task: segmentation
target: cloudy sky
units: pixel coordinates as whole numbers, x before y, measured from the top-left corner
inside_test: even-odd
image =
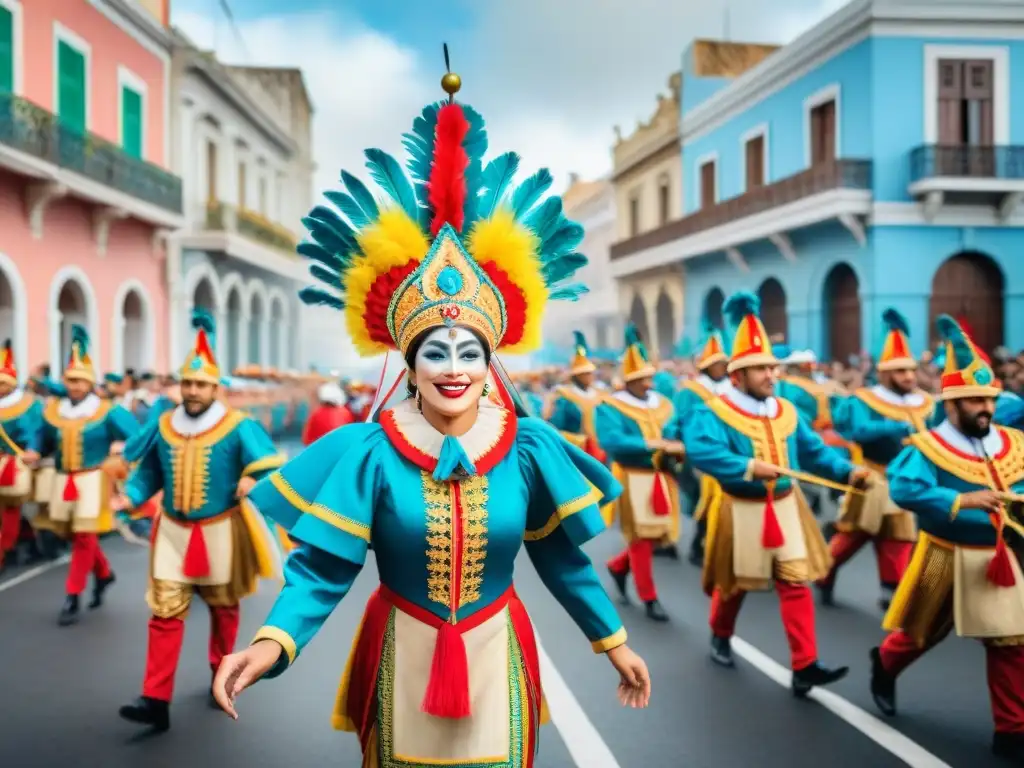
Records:
[[[442,42],[450,44],[453,69],[464,78],[460,98],[480,110],[488,122],[492,152],[517,150],[530,170],[547,165],[562,185],[572,171],[591,178],[609,171],[613,126],[621,125],[625,134],[653,111],[657,93],[666,90],[668,75],[679,68],[683,49],[695,37],[721,38],[728,28],[730,39],[784,43],[844,4],[846,0],[360,0],[227,0],[239,34],[234,33],[220,5],[225,0],[175,0],[172,21],[202,47],[213,49],[228,63],[301,67],[316,111],[314,123],[318,190],[334,184],[340,168],[361,170],[363,148],[374,146],[399,154],[400,138],[422,106],[443,96],[438,83],[443,71]]]

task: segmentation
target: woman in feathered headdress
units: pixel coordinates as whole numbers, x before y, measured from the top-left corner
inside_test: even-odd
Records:
[[[488,139],[480,115],[453,100],[460,78],[450,73],[443,80],[450,101],[426,107],[405,139],[411,183],[396,160],[375,148],[366,152],[370,175],[389,198],[382,205],[358,179],[343,171],[344,190],[326,194],[345,216],[319,206],[304,220],[312,238],[298,247],[326,288],[305,288],[303,299],[343,310],[354,345],[366,356],[396,350],[404,360],[401,377],[383,384],[377,405],[388,403],[406,379],[409,397],[365,424],[348,425],[327,435],[253,490],[250,501],[286,528],[299,546],[288,562],[285,588],[251,648],[224,661],[214,685],[223,708],[234,716],[233,696],[256,680],[285,672],[349,589],[373,544],[382,585],[369,603],[341,685],[333,720],[335,727],[359,733],[366,766],[392,765],[399,753],[405,763],[471,767],[500,754],[508,766],[532,767],[544,714],[536,641],[525,609],[512,588],[515,557],[523,542],[542,577],[599,653],[606,654],[621,678],[618,697],[626,706],[646,706],[650,682],[644,662],[625,646],[625,629],[580,546],[603,529],[599,505],[622,490],[605,468],[538,419],[525,418],[495,357],[496,351],[529,352],[539,345],[542,313],[547,300],[577,296],[580,286],[558,287],[586,261],[576,251],[583,229],[565,218],[559,197],[542,198],[553,180],[545,169],[512,188],[519,157],[510,152],[483,164]]]

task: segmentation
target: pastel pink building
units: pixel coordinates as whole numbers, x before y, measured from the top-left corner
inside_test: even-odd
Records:
[[[0,338],[11,337],[23,376],[39,363],[50,363],[55,375],[64,365],[71,324],[80,322],[90,330],[94,360],[101,371],[120,371],[128,367],[166,370],[168,309],[165,250],[166,234],[182,225],[181,180],[167,171],[169,133],[170,39],[166,26],[167,0],[0,0]]]

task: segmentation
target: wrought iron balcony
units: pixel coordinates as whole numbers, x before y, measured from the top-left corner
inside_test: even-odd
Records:
[[[738,196],[703,208],[659,228],[616,243],[611,247],[611,259],[619,259],[644,250],[667,244],[686,237],[823,193],[838,190],[870,190],[872,186],[872,164],[870,160],[841,159],[822,164],[770,184],[758,187]]]
[[[259,213],[242,208],[238,208],[218,201],[211,201],[206,204],[205,227],[210,230],[234,232],[248,239],[293,255],[297,244],[296,236],[286,228],[267,219]]]
[[[180,178],[155,165],[128,155],[118,146],[89,133],[82,133],[62,123],[59,117],[23,98],[10,94],[0,94],[0,143],[157,206],[175,214],[182,213],[182,184]]]
[[[1024,146],[976,146],[924,145],[913,149],[910,158],[910,184],[937,178],[1024,180]]]

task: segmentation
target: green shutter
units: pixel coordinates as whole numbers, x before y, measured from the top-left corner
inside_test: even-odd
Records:
[[[9,93],[13,91],[14,81],[14,59],[13,16],[11,11],[4,7],[0,7],[0,93]]]
[[[58,96],[57,113],[65,126],[81,133],[85,132],[87,123],[86,114],[86,68],[84,55],[61,40],[58,44]]]
[[[122,120],[121,135],[121,141],[124,151],[131,156],[142,159],[143,144],[143,101],[141,95],[134,90],[126,86],[122,86],[121,99]]]

